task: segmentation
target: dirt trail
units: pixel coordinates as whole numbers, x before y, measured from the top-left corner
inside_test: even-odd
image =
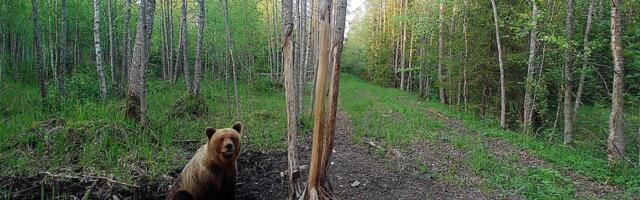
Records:
[[[387,154],[379,153],[381,147],[377,147],[360,142],[355,142],[352,138],[354,133],[352,125],[343,111],[338,114],[334,148],[328,175],[334,191],[341,199],[370,199],[374,200],[399,199],[487,199],[506,198],[493,191],[482,191],[478,185],[481,180],[479,176],[473,174],[463,166],[460,159],[464,153],[444,143],[432,143],[424,142],[413,144],[409,151],[387,150]],[[249,152],[239,161],[240,171],[238,193],[238,199],[285,199],[287,192],[285,178],[278,175],[286,170],[286,152],[279,151],[269,152]],[[308,165],[311,143],[310,134],[299,145],[301,165]],[[454,173],[464,181],[458,182],[440,180],[435,177],[435,173]],[[426,169],[420,169],[416,162],[425,163]],[[307,171],[302,171],[302,176],[305,180]],[[518,198],[511,195],[510,199]]]

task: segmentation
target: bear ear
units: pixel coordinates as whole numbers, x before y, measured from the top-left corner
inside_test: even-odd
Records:
[[[211,127],[207,127],[205,130],[206,136],[207,134],[208,139],[212,139],[211,138],[214,134],[216,130],[215,129]]]
[[[242,124],[240,122],[236,122],[233,126],[232,128],[238,132],[239,133],[241,132],[242,128]]]

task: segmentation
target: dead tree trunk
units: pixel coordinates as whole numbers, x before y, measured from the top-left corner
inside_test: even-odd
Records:
[[[287,123],[288,167],[287,173],[289,189],[289,199],[294,200],[298,199],[302,190],[300,180],[299,181],[300,174],[298,166],[297,145],[297,130],[298,116],[296,112],[297,106],[297,94],[295,85],[296,83],[296,73],[294,69],[293,40],[293,32],[292,7],[293,3],[292,0],[282,0],[283,18],[283,53],[284,83],[286,96],[287,112]]]
[[[93,28],[94,36],[94,42],[96,58],[96,66],[99,84],[100,96],[101,100],[105,100],[107,96],[107,89],[104,71],[102,56],[101,42],[100,35],[100,9],[99,4],[100,0],[93,0],[94,12],[94,30]]]
[[[196,59],[195,63],[194,76],[192,93],[195,95],[200,95],[200,85],[202,66],[202,57],[201,53],[202,49],[204,33],[205,13],[205,0],[198,0],[199,8],[198,31],[197,38]]]
[[[592,24],[592,18],[594,10],[595,4],[595,0],[591,0],[589,5],[586,22],[585,30],[583,40],[583,53],[581,74],[579,80],[578,90],[576,96],[574,107],[574,113],[573,120],[575,120],[580,107],[582,94],[585,82],[587,72],[589,65],[589,61],[588,61],[590,54],[590,50],[588,46],[589,42],[589,36]]]
[[[339,90],[340,56],[342,49],[347,2],[344,0],[337,1],[338,6],[335,24],[334,45],[331,51],[333,62],[328,62],[329,54],[331,23],[331,0],[320,0],[319,11],[320,30],[319,49],[319,63],[317,72],[314,111],[314,129],[310,168],[305,198],[313,200],[320,199],[333,199],[332,189],[328,187],[328,181],[326,178],[326,173],[333,146],[333,138],[335,127],[337,108],[337,103]],[[333,63],[329,94],[328,111],[325,105],[325,100],[327,73],[329,67],[329,63]]]
[[[224,17],[225,25],[226,38],[227,50],[227,59],[230,63],[232,68],[232,74],[234,86],[234,96],[236,103],[237,116],[240,117],[241,111],[241,105],[240,98],[238,92],[237,73],[237,69],[234,58],[233,53],[233,45],[231,39],[231,32],[229,27],[228,10],[228,4],[227,0],[222,0],[223,6]]]
[[[32,16],[34,28],[34,35],[35,59],[36,67],[38,70],[38,75],[40,92],[42,100],[42,103],[45,107],[48,103],[48,97],[46,84],[45,79],[45,73],[44,64],[42,58],[42,51],[40,34],[41,32],[41,27],[39,21],[37,4],[37,0],[32,0]]]
[[[573,121],[572,119],[574,110],[572,105],[573,103],[573,60],[574,58],[572,50],[573,50],[573,45],[572,41],[574,29],[573,6],[573,0],[567,0],[566,13],[566,44],[566,48],[564,58],[564,65],[563,70],[565,82],[564,80],[564,114],[564,140],[563,144],[566,146],[570,145],[572,139],[573,125]]]
[[[448,103],[446,101],[446,93],[444,85],[444,71],[443,62],[442,64],[444,57],[444,14],[445,16],[444,9],[444,4],[442,1],[439,6],[439,28],[438,51],[438,79],[439,91],[440,103],[444,104]]]
[[[620,159],[624,157],[625,151],[623,113],[623,85],[624,71],[622,39],[622,24],[619,9],[621,5],[621,0],[611,0],[611,46],[614,68],[612,94],[612,110],[609,119],[608,153],[608,159],[610,167],[615,168]]]
[[[531,128],[532,123],[533,102],[532,92],[534,80],[534,70],[535,59],[537,48],[537,18],[539,11],[536,2],[532,0],[532,16],[533,26],[530,35],[529,54],[527,72],[527,76],[525,82],[524,108],[523,111],[523,124],[527,133]]]
[[[498,57],[500,72],[500,79],[501,103],[500,120],[500,124],[502,128],[506,128],[507,127],[506,122],[506,88],[504,76],[504,69],[502,55],[502,49],[500,40],[499,27],[499,18],[497,12],[497,6],[495,2],[495,0],[491,0],[493,11],[494,20],[495,28],[496,42],[498,50]]]

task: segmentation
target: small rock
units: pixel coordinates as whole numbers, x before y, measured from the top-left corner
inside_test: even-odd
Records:
[[[305,170],[309,169],[309,166],[307,165],[300,165],[298,168],[301,170]]]
[[[356,180],[357,181],[354,181],[351,185],[351,187],[356,187],[361,184],[360,183],[360,182]]]
[[[331,165],[335,165],[335,163],[333,162],[331,162]]]

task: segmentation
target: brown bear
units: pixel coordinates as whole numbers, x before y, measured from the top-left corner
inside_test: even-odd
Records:
[[[169,190],[167,199],[192,199],[196,200],[201,199],[235,199],[235,189],[237,170],[237,166],[236,161],[241,148],[240,134],[242,127],[241,123],[236,122],[232,128],[216,129],[208,127],[205,130],[208,140],[207,144],[200,147],[189,162],[184,168]]]

